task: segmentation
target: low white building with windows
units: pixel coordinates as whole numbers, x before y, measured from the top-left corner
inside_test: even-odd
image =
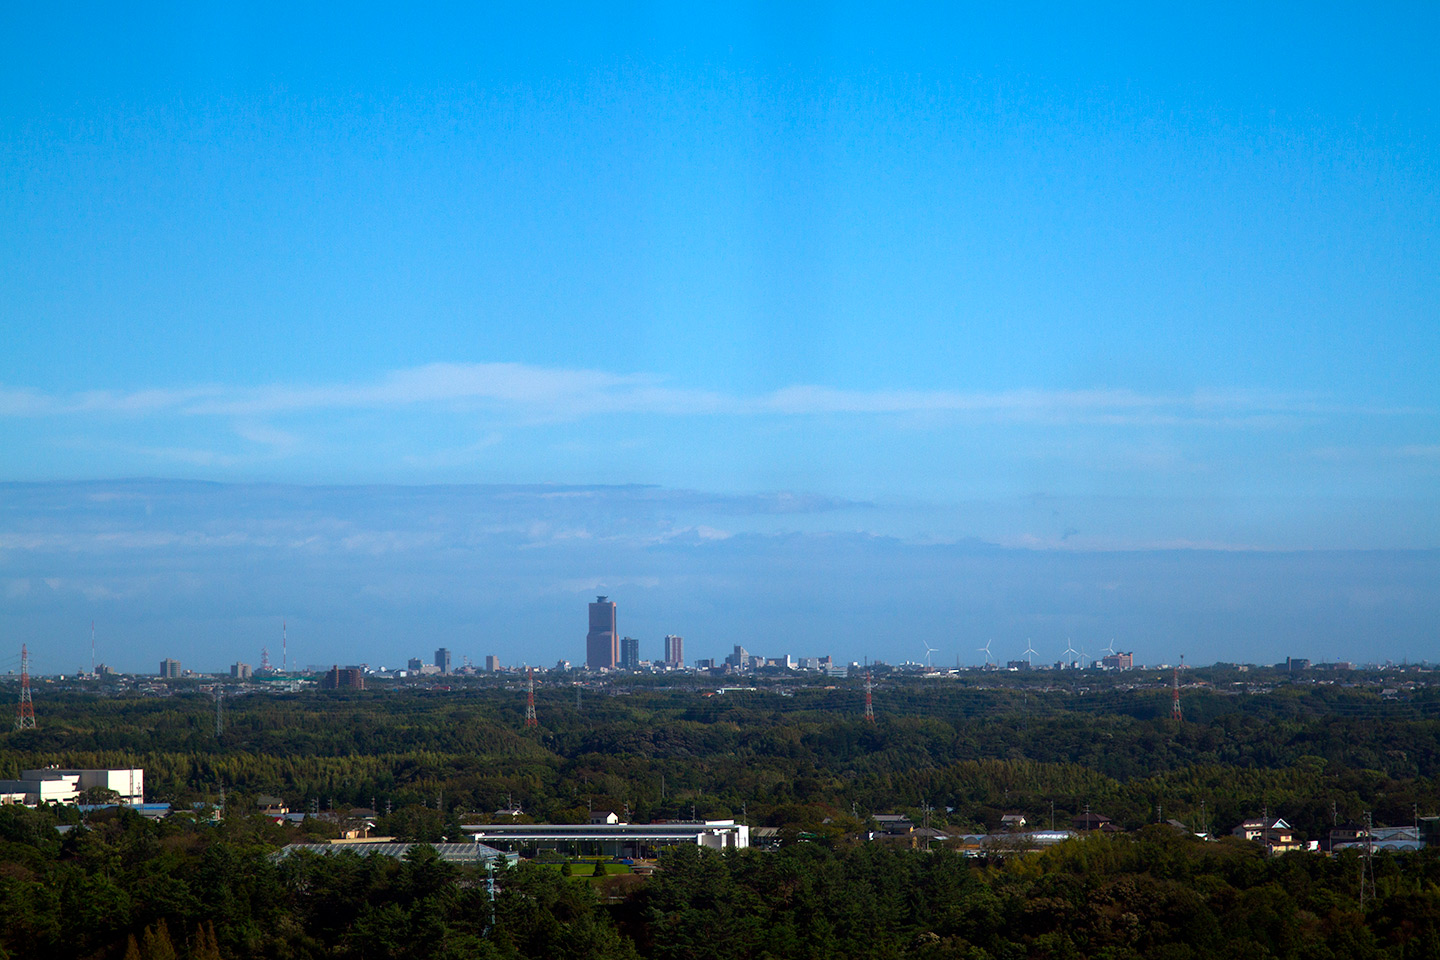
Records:
[[[485,824],[463,825],[461,830],[474,836],[477,841],[502,848],[547,849],[572,849],[582,854],[599,854],[626,857],[650,857],[666,846],[693,845],[719,850],[747,848],[750,844],[750,826],[731,820],[702,821],[641,824],[617,823],[563,824]]]
[[[0,780],[0,803],[34,805],[45,803],[78,803],[84,791],[97,787],[112,791],[118,795],[118,802],[125,804],[139,804],[144,802],[144,771],[140,768],[106,769],[63,769],[56,766],[39,769],[22,770],[20,780]]]

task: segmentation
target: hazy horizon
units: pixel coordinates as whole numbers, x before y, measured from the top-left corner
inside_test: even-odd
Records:
[[[976,538],[922,539],[874,531],[888,522],[884,506],[805,496],[728,496],[650,486],[472,485],[358,487],[127,481],[1,485],[0,580],[6,601],[0,627],[9,645],[28,644],[36,672],[70,672],[89,665],[89,623],[96,620],[99,661],[129,672],[153,672],[163,656],[195,670],[218,671],[237,661],[258,665],[262,645],[279,665],[281,622],[287,622],[291,665],[362,662],[394,668],[448,646],[456,664],[494,654],[505,663],[583,662],[586,604],[598,593],[617,601],[620,632],[642,639],[641,657],[656,659],[666,633],[685,636],[687,658],[722,657],[737,643],[758,654],[923,662],[927,644],[940,665],[983,663],[987,639],[996,660],[1019,659],[1031,641],[1041,662],[1055,662],[1069,643],[1095,657],[1110,642],[1145,662],[1276,662],[1290,655],[1321,660],[1421,660],[1431,655],[1440,598],[1440,550],[1106,550],[1004,546]]]
[[[1437,7],[943,8],[788,7],[389,11],[349,7],[138,10],[15,8],[0,52],[0,653],[29,641],[41,671],[86,665],[92,618],[107,662],[142,670],[162,656],[254,661],[285,618],[303,661],[392,661],[448,645],[458,656],[579,660],[586,595],[604,591],[620,602],[621,629],[651,644],[680,632],[693,656],[756,651],[920,659],[924,641],[965,662],[993,635],[997,651],[1116,642],[1145,659],[1426,658],[1440,639],[1440,315],[1440,68]]]

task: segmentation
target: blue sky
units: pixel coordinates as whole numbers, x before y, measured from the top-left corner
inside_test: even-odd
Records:
[[[858,537],[873,545],[876,577],[908,569],[884,543],[920,550],[981,542],[1031,559],[1200,551],[1220,563],[1325,551],[1376,591],[1374,557],[1409,550],[1434,587],[1440,535],[1440,196],[1434,6],[1098,7],[694,7],[403,10],[373,7],[197,9],[10,8],[0,39],[0,476],[11,503],[0,531],[0,571],[15,595],[0,623],[40,643],[107,595],[105,547],[57,521],[66,551],[32,546],[73,482],[150,478],[290,490],[301,520],[307,487],[475,485],[482,500],[495,485],[644,486],[686,498],[789,497],[861,507],[734,514],[695,508],[685,521],[765,557],[780,538]],[[663,576],[666,563],[561,554],[531,572],[537,597],[558,583]],[[1300,593],[1280,591],[1296,607],[1249,614],[1282,655],[1307,637]],[[1437,637],[1431,613],[1401,604],[1388,654],[1425,656]],[[1177,647],[1186,633],[1137,600],[1114,623]],[[814,622],[819,589],[797,583],[793,617],[763,619],[780,634]],[[30,584],[69,579],[90,589],[42,615]],[[945,587],[920,583],[886,602],[954,612]],[[589,527],[606,529],[630,511],[604,496],[590,503]],[[196,527],[243,523],[243,515],[215,505],[186,515]],[[436,616],[428,630],[482,622],[476,602]],[[234,623],[201,594],[179,622]],[[139,605],[111,611],[117,633],[141,636]],[[347,499],[346,522],[395,530]],[[149,609],[180,596],[157,571]],[[1043,582],[1010,615],[1047,603]],[[565,653],[558,626],[533,639]],[[394,626],[375,608],[374,644]],[[257,593],[265,618],[286,604]],[[486,547],[519,557],[521,540]]]

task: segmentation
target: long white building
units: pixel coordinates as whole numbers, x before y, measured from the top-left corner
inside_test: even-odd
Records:
[[[718,850],[749,847],[750,827],[732,820],[711,820],[698,822],[678,822],[647,824],[614,823],[584,824],[493,824],[463,825],[462,830],[475,836],[476,840],[495,846],[548,848],[573,847],[583,852],[596,851],[611,855],[644,857],[663,847],[681,845],[695,845]]]
[[[140,768],[106,769],[64,769],[57,767],[21,771],[21,780],[0,780],[0,803],[34,805],[41,803],[77,803],[84,791],[96,787],[108,789],[118,794],[120,803],[137,804],[144,802],[144,771]]]

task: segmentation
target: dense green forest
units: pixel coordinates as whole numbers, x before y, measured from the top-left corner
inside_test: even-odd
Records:
[[[1170,721],[1164,690],[1111,687],[1062,690],[893,679],[878,691],[877,723],[861,719],[854,685],[715,694],[663,684],[597,691],[542,687],[538,729],[522,725],[523,698],[497,686],[238,696],[226,700],[224,731],[216,736],[214,699],[180,685],[172,697],[59,693],[41,702],[39,729],[0,734],[0,779],[32,766],[144,766],[149,800],[226,805],[223,819],[202,810],[158,822],[110,810],[61,835],[53,826],[76,811],[0,808],[0,947],[11,957],[797,957],[1440,957],[1440,861],[1432,852],[1375,859],[1375,892],[1362,907],[1357,859],[1301,853],[1272,857],[1234,837],[1207,843],[1155,822],[1174,818],[1221,833],[1264,808],[1289,820],[1302,838],[1320,838],[1335,821],[1371,814],[1377,823],[1402,824],[1436,813],[1440,714],[1424,689],[1399,702],[1368,689],[1296,684],[1255,693],[1186,692],[1184,722]],[[353,856],[273,858],[280,845],[330,827],[283,828],[253,815],[255,796],[280,795],[295,809],[387,809],[382,833],[434,842],[514,801],[536,820],[582,821],[592,806],[627,810],[631,820],[732,816],[782,829],[779,851],[673,851],[653,877],[578,878],[526,863],[498,878],[493,898],[484,878],[416,849],[406,862]],[[1118,836],[1095,835],[1022,856],[977,861],[946,849],[902,850],[856,838],[872,814],[904,811],[945,828],[994,830],[1005,811],[1060,825],[1088,806],[1132,831]]]
[[[672,686],[584,695],[549,689],[540,694],[541,727],[525,729],[521,694],[492,688],[244,696],[226,701],[224,734],[215,735],[214,702],[208,695],[183,692],[168,698],[71,694],[44,702],[39,729],[0,734],[0,779],[41,764],[145,767],[148,797],[183,802],[268,793],[301,808],[443,806],[446,816],[479,816],[514,802],[537,820],[580,821],[592,805],[629,810],[633,819],[743,816],[754,825],[810,824],[815,817],[936,809],[932,816],[957,828],[994,829],[1006,810],[1048,823],[1052,803],[1059,819],[1090,808],[1134,829],[1165,815],[1212,826],[1223,831],[1267,806],[1309,837],[1370,810],[1378,823],[1401,824],[1439,812],[1433,781],[1440,766],[1440,701],[1422,693],[1400,704],[1361,690],[1295,685],[1256,695],[1187,694],[1185,723],[1171,722],[1167,693],[1102,689],[1089,693],[969,688],[914,681],[885,687],[874,725],[860,718],[855,688],[798,688],[785,695],[755,692],[709,696]]]

